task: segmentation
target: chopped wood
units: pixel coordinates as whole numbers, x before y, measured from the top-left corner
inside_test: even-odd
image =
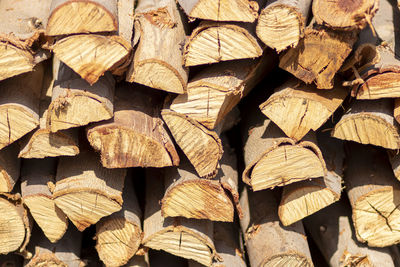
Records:
[[[120,210],[123,202],[122,197],[122,193],[126,171],[125,169],[106,169],[102,167],[98,157],[93,151],[87,150],[74,157],[61,157],[58,164],[56,179],[56,183],[53,194],[56,204],[68,217],[81,232],[92,224],[96,223],[102,218]]]
[[[361,242],[365,242],[371,247],[383,247],[393,245],[400,242],[400,186],[393,173],[385,152],[379,148],[370,146],[366,146],[349,142],[347,147],[346,154],[345,185],[353,211],[352,217],[357,239]]]
[[[133,46],[138,42],[134,55],[133,61],[130,66],[126,79],[127,81],[139,83],[153,88],[175,93],[182,94],[186,92],[189,70],[182,65],[183,56],[182,52],[182,48],[186,40],[186,36],[184,26],[185,18],[180,14],[175,0],[140,0],[135,11],[135,38]]]
[[[227,0],[178,0],[178,2],[187,15],[192,19],[198,18],[206,20],[221,21],[232,21],[253,22],[257,19],[258,15],[259,8],[265,3],[265,0],[235,0],[231,1]]]
[[[394,102],[394,110],[393,115],[395,119],[399,124],[400,122],[400,98],[396,98]]]
[[[240,221],[251,266],[313,266],[307,240],[302,223],[298,222],[290,226],[285,227],[280,224],[277,214],[277,203],[271,190],[267,190],[256,192],[251,192],[245,188],[241,195],[240,202],[243,206],[244,216]]]
[[[257,23],[256,32],[258,37],[268,46],[280,52],[284,50],[288,47],[296,47],[300,40],[303,36],[308,17],[310,12],[311,0],[301,0],[297,1],[289,0],[269,0],[264,8],[261,12]]]
[[[299,141],[311,130],[316,131],[320,126],[326,122],[329,118],[342,103],[348,94],[347,90],[339,84],[335,84],[332,90],[326,91],[316,90],[315,85],[306,85],[293,78],[277,88],[273,94],[263,103],[260,106],[261,111],[270,119],[281,128],[284,133],[289,137]]]
[[[392,259],[389,248],[370,248],[365,245],[358,242],[355,238],[355,234],[351,222],[351,210],[348,204],[344,201],[340,201],[303,220],[304,225],[322,253],[325,259],[332,267],[353,266],[379,266],[383,264],[388,267],[395,267]]]
[[[123,266],[126,267],[149,267],[149,260],[148,253],[144,254],[146,255],[140,255],[136,254],[136,255],[132,257],[126,265]]]
[[[161,118],[160,113],[163,103],[163,96],[154,91],[148,91],[147,87],[141,86],[136,84],[131,86],[127,84],[122,84],[117,87],[114,106],[114,117],[110,120],[98,123],[88,126],[87,131],[87,137],[91,145],[97,150],[101,151],[101,161],[104,167],[109,168],[148,167],[162,167],[179,165],[179,158],[172,141]]]
[[[336,138],[358,142],[364,144],[371,144],[391,149],[396,149],[400,148],[399,126],[393,116],[393,101],[390,99],[381,99],[374,101],[354,101],[345,114],[335,126],[332,132],[332,136]]]
[[[263,51],[256,38],[255,31],[255,25],[251,24],[218,22],[204,21],[194,30],[186,43],[184,50],[184,62],[185,66],[193,66],[237,59],[252,58],[260,57]]]
[[[11,192],[19,178],[20,174],[20,161],[17,156],[19,148],[16,144],[12,144],[0,150],[0,192]]]
[[[99,255],[99,257],[106,266],[121,266],[127,263],[136,253],[141,243],[142,236],[141,223],[142,212],[141,212],[133,185],[132,179],[136,177],[127,177],[125,181],[123,196],[123,202],[122,209],[118,212],[101,219],[96,225],[96,249]]]
[[[52,158],[41,160],[34,159],[23,161],[21,175],[21,192],[24,203],[28,208],[33,218],[46,236],[53,244],[63,237],[68,227],[68,218],[61,209],[57,207],[53,198],[50,186],[55,184],[57,160]]]

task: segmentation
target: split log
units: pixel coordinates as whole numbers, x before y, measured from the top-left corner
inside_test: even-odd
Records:
[[[147,247],[157,250],[163,250],[174,255],[188,259],[192,259],[206,266],[210,266],[215,258],[217,257],[213,241],[213,222],[208,220],[197,220],[182,218],[162,218],[159,202],[163,195],[164,187],[158,182],[153,182],[154,177],[160,174],[153,172],[148,172],[146,181],[147,185],[152,185],[146,187],[146,200],[144,226],[144,235],[142,244]]]
[[[29,217],[28,212],[23,205],[21,198],[19,194],[14,194],[0,193],[0,214],[2,214],[0,217],[0,254],[7,254],[14,251],[20,253],[25,252],[26,245],[27,245],[30,239],[31,231],[31,222]]]
[[[307,83],[315,83],[318,89],[332,89],[334,77],[341,67],[344,61],[352,50],[352,48],[357,39],[357,32],[338,32],[320,27],[308,26],[305,31],[304,36],[295,48],[290,48],[280,56],[280,62],[279,67],[289,72],[299,79]]]
[[[244,216],[240,221],[251,266],[313,266],[307,241],[302,223],[298,222],[290,226],[285,227],[280,224],[277,214],[277,204],[272,192],[268,190],[257,192],[250,192],[245,188],[241,195],[240,202],[243,206]]]
[[[50,187],[55,184],[56,169],[57,163],[56,159],[50,158],[51,159],[39,160],[24,160],[22,165],[21,178],[21,191],[24,203],[29,209],[30,213],[47,238],[53,243],[55,243],[63,237],[68,227],[68,220],[66,216],[60,208],[56,206]]]
[[[87,137],[91,145],[97,150],[101,151],[101,161],[104,167],[109,168],[144,167],[162,167],[179,165],[179,158],[171,139],[159,114],[163,104],[163,96],[157,92],[149,92],[145,86],[124,84],[117,87],[114,108],[114,117],[110,120],[90,125],[87,129]]]
[[[297,141],[302,139],[311,129],[315,131],[328,120],[328,119],[342,103],[346,97],[348,93],[346,89],[340,85],[336,84],[332,90],[326,91],[316,90],[315,85],[306,85],[301,83],[296,79],[292,79],[275,89],[275,91],[260,107],[261,111],[270,119],[281,128],[284,133],[289,137]]]
[[[133,46],[138,42],[134,57],[127,74],[126,80],[130,82],[136,82],[153,88],[175,93],[182,94],[186,92],[189,70],[182,65],[182,47],[186,40],[186,36],[184,26],[185,19],[179,12],[176,2],[173,0],[160,0],[156,1],[150,0],[140,0],[135,11],[135,38]]]
[[[305,227],[308,231],[326,260],[332,267],[353,266],[379,266],[383,264],[388,267],[395,267],[392,259],[389,248],[384,248],[380,249],[374,248],[370,248],[365,245],[359,243],[355,238],[354,230],[351,224],[351,217],[350,208],[345,201],[340,201],[323,210],[307,218],[303,222]]]
[[[0,150],[0,192],[11,192],[19,178],[20,174],[20,161],[17,157],[19,148],[15,143],[11,145],[6,147]]]
[[[263,51],[256,38],[255,29],[253,24],[233,23],[228,23],[204,21],[193,31],[184,48],[184,62],[185,66],[191,66],[214,63],[218,62],[238,59],[253,58],[260,57]]]
[[[0,266],[3,267],[18,267],[23,266],[23,262],[24,260],[22,256],[15,253],[4,255],[0,255]]]
[[[394,110],[393,115],[395,119],[399,124],[400,122],[400,99],[398,98],[397,97],[394,101]]]
[[[393,116],[393,101],[390,99],[381,99],[374,101],[354,101],[346,113],[336,125],[332,132],[332,136],[336,138],[358,142],[364,144],[371,144],[391,149],[396,149],[400,148],[399,126]]]
[[[124,202],[120,211],[111,215],[101,219],[96,225],[96,249],[102,262],[107,266],[121,266],[127,263],[136,253],[141,243],[142,236],[141,223],[142,212],[141,211],[137,199],[132,180],[135,177],[127,177],[124,187],[123,196]]]
[[[258,18],[258,13],[259,9],[265,2],[265,0],[233,0],[235,1],[220,0],[216,1],[212,0],[178,0],[180,5],[187,15],[192,20],[196,18],[207,20],[220,21],[230,21],[253,22]]]
[[[115,83],[114,79],[110,73],[100,78],[98,82],[92,86],[82,79],[63,63],[59,70],[58,77],[54,85],[52,95],[52,101],[48,108],[46,122],[46,127],[52,132],[86,125],[90,123],[110,119],[113,115],[113,109],[114,91]]]
[[[392,245],[400,242],[400,186],[393,173],[385,152],[379,148],[369,146],[365,146],[355,143],[349,143],[346,152],[346,161],[347,167],[345,171],[345,185],[353,211],[352,217],[357,239],[361,242],[365,242],[372,247],[383,247]]]
[[[262,11],[258,19],[256,30],[257,36],[268,46],[274,49],[278,52],[284,51],[287,47],[296,47],[300,40],[304,35],[305,28],[310,11],[311,1],[307,0],[294,1],[288,0],[270,0]]]
[[[81,232],[92,224],[96,223],[102,218],[120,210],[123,202],[122,197],[122,193],[126,171],[125,169],[116,169],[109,170],[101,166],[98,156],[93,151],[87,150],[74,157],[64,157],[60,158],[57,170],[56,183],[53,194],[56,204],[68,217]]]
[[[49,53],[43,51],[40,47],[43,43],[40,39],[46,25],[50,7],[52,0],[46,0],[42,1],[34,0],[24,0],[20,1],[8,0],[3,0],[0,5],[0,22],[1,26],[0,33],[0,81],[23,73],[32,71],[35,65],[39,62],[47,58]]]

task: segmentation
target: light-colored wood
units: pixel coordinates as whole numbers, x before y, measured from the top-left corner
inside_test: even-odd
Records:
[[[280,224],[277,214],[277,203],[272,191],[268,190],[257,192],[252,192],[245,187],[241,195],[240,202],[243,207],[244,217],[240,221],[251,266],[313,266],[307,240],[302,223],[298,222],[290,226],[285,227]]]
[[[15,143],[11,145],[6,147],[0,150],[0,192],[11,192],[19,178],[20,174],[20,161],[17,157],[18,152],[19,148]]]
[[[185,66],[191,66],[214,63],[230,60],[261,57],[262,53],[262,49],[256,38],[255,31],[255,25],[251,24],[218,22],[204,21],[194,30],[186,43],[184,50],[184,62]]]
[[[44,234],[50,242],[55,243],[63,237],[68,227],[68,219],[61,209],[56,206],[49,185],[54,185],[55,181],[57,161],[52,158],[39,160],[35,159],[29,160],[24,160],[22,164],[21,179],[21,192],[24,203],[28,208],[33,218]]]
[[[311,130],[316,131],[320,126],[326,122],[329,118],[342,103],[348,94],[347,90],[339,84],[335,84],[334,88],[328,91],[316,90],[315,85],[305,85],[296,79],[292,79],[275,89],[275,92],[263,103],[260,106],[261,111],[270,119],[281,128],[281,129],[287,136],[296,140],[300,140]]]
[[[393,101],[390,99],[379,99],[381,100],[369,101],[354,101],[345,114],[335,126],[332,132],[332,136],[339,139],[353,141],[365,144],[371,144],[384,147],[390,149],[396,149],[400,148],[399,126],[393,116]]]
[[[148,171],[146,179],[146,200],[144,226],[144,235],[142,244],[147,247],[157,250],[163,250],[174,255],[188,259],[192,259],[205,265],[210,266],[215,258],[217,257],[213,241],[213,222],[206,220],[198,220],[182,218],[168,218],[164,219],[161,214],[161,208],[159,202],[164,194],[164,188],[162,184],[158,182],[160,177],[153,177],[161,175],[155,171],[152,172]]]
[[[310,0],[301,0],[297,1],[291,0],[269,0],[264,8],[261,12],[257,22],[256,32],[258,37],[268,46],[274,49],[278,52],[284,51],[287,47],[296,47],[300,39],[304,36],[304,32],[308,17],[309,17],[311,2]]]
[[[136,85],[121,84],[116,89],[114,117],[110,120],[90,125],[87,129],[87,137],[91,145],[97,150],[101,152],[101,161],[104,167],[109,168],[148,167],[162,167],[179,165],[179,158],[172,141],[161,118],[160,113],[163,103],[163,96],[157,92],[149,92],[147,87]]]
[[[393,173],[386,155],[385,151],[378,148],[349,142],[346,152],[346,163],[347,167],[344,172],[345,178],[345,187],[353,210],[352,219],[356,235],[358,241],[367,243],[371,247],[383,247],[396,244],[400,242],[400,186]]]
[[[186,36],[184,27],[185,19],[179,12],[176,1],[172,0],[140,0],[135,11],[135,40],[133,46],[137,44],[133,60],[128,71],[126,81],[139,83],[153,88],[163,90],[169,92],[181,94],[185,93],[188,79],[188,69],[182,65],[182,48],[186,40]]]
[[[394,101],[394,110],[393,115],[395,119],[399,124],[400,122],[400,99],[398,98],[397,97]]]
[[[111,215],[101,219],[96,225],[96,249],[102,262],[107,266],[121,266],[125,264],[134,256],[138,249],[142,238],[141,221],[142,213],[140,209],[133,184],[132,179],[137,179],[137,177],[127,177],[125,181],[123,196],[124,202],[120,211]]]
[[[114,169],[110,170],[102,167],[99,159],[95,152],[89,150],[85,150],[75,157],[64,157],[60,158],[57,170],[56,183],[53,193],[56,205],[62,210],[80,231],[82,231],[92,224],[96,223],[102,218],[120,210],[123,202],[122,195],[126,170],[124,169]]]

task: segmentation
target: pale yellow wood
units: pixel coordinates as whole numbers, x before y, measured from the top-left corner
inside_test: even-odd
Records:
[[[11,192],[19,178],[20,174],[20,161],[17,156],[19,147],[15,144],[6,147],[0,150],[0,192]]]
[[[23,73],[27,72],[32,71],[34,66],[33,57],[30,53],[19,48],[6,43],[0,42],[0,81],[10,77]]]

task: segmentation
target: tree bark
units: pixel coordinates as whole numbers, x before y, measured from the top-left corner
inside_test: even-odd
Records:
[[[18,147],[15,143],[11,145],[6,147],[0,150],[0,192],[4,192],[7,193],[12,191],[15,185],[19,178],[20,174],[20,161],[17,157],[18,151]]]

